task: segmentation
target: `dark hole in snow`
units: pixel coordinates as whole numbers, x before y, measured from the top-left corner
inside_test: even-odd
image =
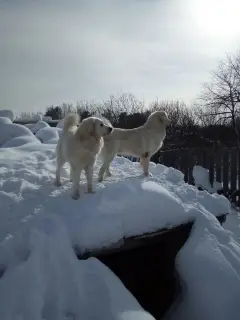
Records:
[[[90,257],[96,257],[116,274],[126,287],[135,297],[143,308],[149,312],[157,319],[162,319],[163,315],[168,311],[173,303],[181,294],[181,288],[180,281],[175,268],[175,259],[178,252],[185,243],[189,236],[194,222],[189,222],[169,229],[161,230],[154,233],[125,239],[123,245],[117,247],[105,249],[98,251],[87,252],[83,255],[79,254],[77,248],[74,249],[79,259],[86,259]],[[221,224],[226,220],[226,215],[224,214],[217,217]]]

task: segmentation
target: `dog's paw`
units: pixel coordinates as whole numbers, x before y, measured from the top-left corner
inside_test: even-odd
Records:
[[[144,173],[141,175],[145,178],[153,177],[153,176],[149,171],[148,173]]]
[[[60,187],[61,186],[61,182],[59,180],[55,180],[54,183],[55,186]]]
[[[92,189],[87,189],[89,190],[85,191],[85,194],[95,194],[97,192]]]
[[[107,177],[111,177],[112,175],[112,173],[108,170],[107,172],[106,170],[106,175]]]
[[[103,181],[103,177],[98,177],[98,182],[102,182]]]
[[[72,199],[74,200],[78,200],[80,197],[80,192],[78,191],[74,191],[71,195]]]

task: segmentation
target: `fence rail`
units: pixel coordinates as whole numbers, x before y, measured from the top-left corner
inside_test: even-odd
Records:
[[[199,165],[209,170],[209,181],[212,187],[214,180],[223,183],[223,190],[224,194],[233,194],[231,199],[236,205],[240,206],[240,191],[234,194],[235,190],[240,190],[240,151],[236,148],[227,148],[222,148],[215,149],[203,148],[191,148],[162,151],[155,154],[150,160],[156,163],[161,163],[169,167],[172,167],[181,171],[184,173],[184,181],[194,185],[193,168],[195,165]],[[130,160],[135,162],[140,160],[137,157],[126,157]]]
[[[173,150],[167,151],[160,151],[157,156],[157,161],[155,156],[155,163],[159,162],[167,166],[170,166],[184,172],[184,179],[186,183],[194,184],[193,171],[193,167],[196,165],[200,165],[209,170],[209,180],[211,185],[213,186],[213,181],[215,180],[223,183],[223,190],[225,194],[232,193],[232,201],[238,205],[240,205],[240,197],[237,193],[233,194],[235,191],[240,189],[240,151],[236,148],[221,148],[217,149],[201,148],[194,149]]]

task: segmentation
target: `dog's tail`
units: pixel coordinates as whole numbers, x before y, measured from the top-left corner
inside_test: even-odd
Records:
[[[79,124],[80,120],[80,118],[78,114],[76,113],[69,113],[69,115],[68,113],[64,119],[64,129],[63,127],[64,132],[68,132],[71,127],[76,126]]]

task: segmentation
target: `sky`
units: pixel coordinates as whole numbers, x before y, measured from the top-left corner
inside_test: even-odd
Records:
[[[234,53],[240,49],[240,29],[239,24],[240,0],[83,0],[0,0],[0,108],[28,112],[44,111],[47,106],[60,104],[64,102],[73,104],[81,100],[107,100],[111,94],[117,95],[123,92],[130,92],[147,103],[157,98],[161,100],[183,100],[190,105],[200,92],[202,83],[209,79],[210,71],[216,68],[218,61],[224,57],[226,53]]]

